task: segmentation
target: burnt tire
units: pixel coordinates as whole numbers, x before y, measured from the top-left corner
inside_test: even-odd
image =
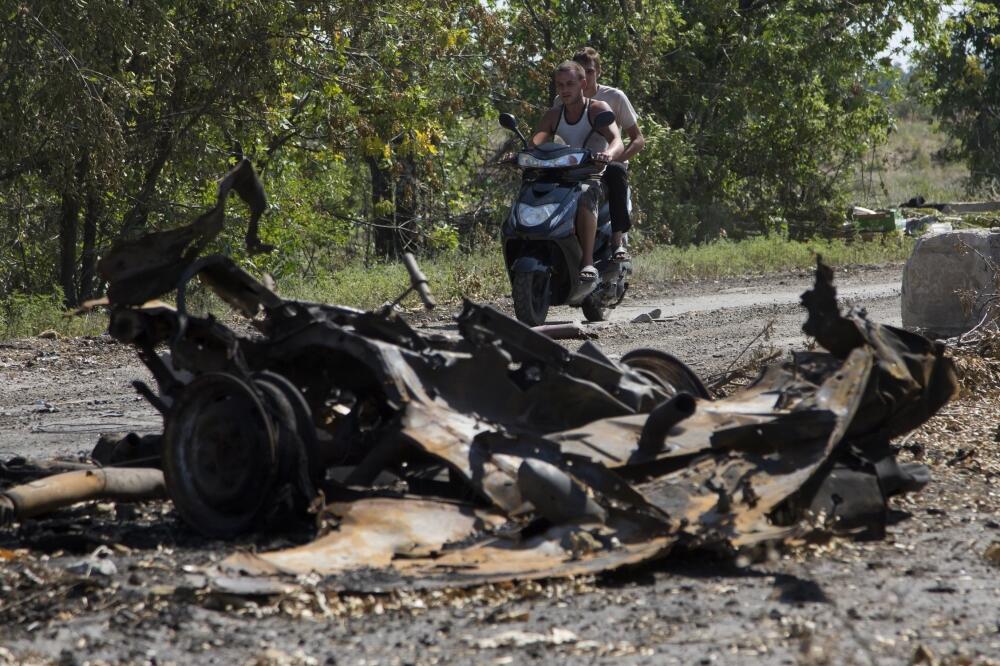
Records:
[[[512,285],[512,296],[515,314],[516,318],[529,326],[538,326],[544,324],[550,304],[549,284],[550,278],[549,273],[537,272],[518,273],[513,274]]]
[[[266,506],[276,482],[279,463],[278,434],[268,408],[257,389],[238,376],[223,372],[211,372],[199,376],[186,386],[166,418],[164,435],[163,466],[167,491],[177,510],[186,523],[204,535],[215,538],[231,537],[250,529]]]
[[[315,497],[315,489],[320,483],[326,470],[320,463],[322,457],[310,406],[299,389],[287,377],[269,370],[254,373],[253,378],[258,388],[273,388],[278,390],[285,402],[285,416],[290,422],[282,424],[279,413],[276,425],[282,426],[288,431],[287,442],[293,450],[291,458],[295,468],[296,483],[308,502]]]
[[[641,348],[629,352],[622,356],[621,361],[636,371],[668,388],[673,394],[686,393],[702,399],[708,400],[712,399],[710,394],[697,374],[681,361],[672,355],[655,349]]]
[[[601,304],[598,298],[593,293],[583,301],[581,305],[584,316],[589,322],[597,322],[606,320],[607,316],[607,312],[609,308]]]

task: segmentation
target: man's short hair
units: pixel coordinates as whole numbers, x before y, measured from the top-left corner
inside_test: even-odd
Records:
[[[579,63],[572,60],[567,60],[559,64],[554,73],[556,75],[562,72],[571,72],[576,74],[579,79],[584,79],[586,76],[584,69]]]
[[[584,47],[577,51],[572,60],[586,69],[589,64],[600,69],[600,56],[597,50],[588,46],[589,47]]]

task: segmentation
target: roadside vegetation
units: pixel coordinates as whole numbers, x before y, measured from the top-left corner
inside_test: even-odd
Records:
[[[996,3],[976,3],[942,24],[937,0],[742,2],[522,2],[376,0],[368,3],[191,0],[95,0],[85,3],[44,0],[12,6],[0,35],[0,62],[18,63],[0,74],[0,332],[6,336],[85,326],[61,319],[61,310],[104,292],[97,265],[103,252],[120,239],[187,224],[213,199],[216,180],[239,158],[248,157],[261,175],[271,206],[260,233],[277,251],[250,259],[243,251],[240,207],[231,203],[227,228],[213,250],[231,255],[254,274],[270,273],[288,294],[368,307],[396,295],[403,271],[392,263],[406,250],[418,254],[441,298],[494,299],[508,291],[495,238],[516,184],[513,173],[495,166],[497,156],[517,146],[495,125],[498,112],[513,112],[527,130],[552,97],[552,67],[586,43],[604,53],[601,82],[625,89],[638,111],[648,146],[631,164],[635,203],[642,212],[636,235],[637,280],[652,282],[788,270],[810,265],[812,248],[838,263],[876,263],[901,259],[908,245],[810,240],[838,236],[851,204],[894,205],[919,194],[929,200],[959,198],[968,191],[992,193],[995,131],[986,113],[999,86],[975,83],[996,73],[987,66],[998,25]],[[914,68],[904,72],[883,54],[904,21],[915,26]]]
[[[860,160],[852,188],[854,203],[871,208],[895,207],[915,197],[921,196],[928,202],[963,201],[981,193],[969,191],[969,168],[962,160],[955,158],[955,143],[927,113],[899,119],[886,141]]]
[[[906,260],[912,248],[912,239],[902,237],[852,242],[841,240],[788,241],[779,237],[762,238],[737,241],[722,240],[695,246],[655,246],[634,256],[634,282],[644,287],[678,281],[715,279],[740,276],[755,276],[814,268],[817,253],[833,266],[878,265]],[[510,294],[510,285],[504,269],[499,246],[474,254],[457,253],[420,262],[436,298],[445,303],[459,303],[463,297],[483,301],[499,301]],[[407,273],[401,264],[392,263],[366,267],[360,264],[348,266],[321,282],[289,282],[279,286],[284,296],[371,308],[394,299],[408,283]],[[407,304],[415,307],[416,298]]]
[[[60,292],[48,294],[36,294],[12,293],[0,299],[0,338],[5,340],[23,337],[44,336],[72,336],[99,335],[107,329],[107,317],[103,312],[97,311],[81,316],[75,316],[66,310]]]
[[[903,237],[853,241],[818,239],[803,242],[791,241],[775,236],[736,241],[723,240],[685,247],[655,246],[634,256],[634,282],[644,289],[675,281],[706,280],[742,276],[756,276],[814,268],[817,253],[831,266],[878,265],[906,260],[914,240]],[[401,263],[391,262],[367,266],[357,260],[319,279],[305,280],[289,277],[279,282],[276,289],[286,298],[341,304],[366,309],[378,307],[396,298],[408,284],[408,275]],[[479,301],[503,302],[511,289],[504,270],[499,246],[490,246],[474,253],[451,252],[420,262],[435,296],[443,306],[456,306],[464,298]],[[80,317],[68,314],[59,295],[33,295],[15,294],[0,300],[0,339],[35,336],[46,331],[62,336],[99,335],[107,327],[106,315],[99,310]],[[192,291],[192,309],[228,316],[226,305],[199,287]],[[415,295],[402,303],[404,309],[419,308]]]
[[[909,255],[913,246],[913,239],[901,236],[888,236],[871,240],[846,241],[841,239],[813,239],[809,241],[791,241],[775,236],[735,241],[722,240],[697,246],[658,246],[647,254],[640,254],[635,258],[637,282],[659,283],[682,280],[700,280],[744,276],[749,277],[815,268],[817,253],[831,266],[879,265],[904,261]]]

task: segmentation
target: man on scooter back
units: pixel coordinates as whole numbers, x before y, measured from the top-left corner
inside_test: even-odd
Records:
[[[625,261],[629,258],[623,242],[623,234],[632,226],[628,206],[628,185],[627,176],[628,160],[640,152],[646,143],[638,124],[638,117],[631,103],[625,93],[619,89],[599,84],[597,80],[601,73],[600,55],[593,47],[584,47],[573,56],[573,60],[584,68],[586,80],[584,96],[607,102],[616,115],[616,121],[621,131],[623,144],[627,135],[628,141],[622,154],[604,170],[603,181],[607,185],[612,227],[612,246],[614,250],[613,258],[617,261]]]
[[[561,104],[555,105],[545,113],[530,143],[537,145],[544,143],[554,135],[571,147],[591,149],[597,162],[605,165],[619,158],[624,150],[617,124],[593,130],[593,120],[600,112],[612,110],[610,106],[604,102],[587,98],[583,94],[586,78],[584,68],[577,62],[565,60],[555,71],[556,91]],[[580,281],[595,281],[598,277],[593,257],[597,228],[597,218],[601,189],[601,173],[596,173],[581,184],[584,189],[578,205],[576,217],[576,231],[582,251]]]

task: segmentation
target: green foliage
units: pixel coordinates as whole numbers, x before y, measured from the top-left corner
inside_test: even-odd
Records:
[[[910,120],[902,119],[896,123],[885,144],[872,149],[858,164],[852,188],[852,198],[855,203],[874,208],[896,206],[914,197],[921,196],[928,202],[960,201],[965,194],[969,171],[964,164],[950,158],[949,146],[952,141],[935,124],[923,119],[918,118]]]
[[[0,300],[0,339],[6,339],[35,336],[45,331],[54,330],[64,335],[98,335],[107,328],[107,316],[100,312],[90,313],[84,316],[72,316],[65,311],[61,294],[34,295],[15,292]]]
[[[642,172],[654,181],[654,196],[644,196],[642,179],[634,179],[646,218],[654,221],[654,235],[684,242],[716,238],[722,230],[732,237],[786,228],[799,238],[832,229],[841,222],[851,168],[868,147],[883,140],[890,125],[887,98],[893,85],[889,59],[877,57],[904,19],[919,24],[935,21],[938,3],[922,0],[857,3],[822,0],[795,0],[783,3],[741,2],[618,3],[606,0],[586,4],[546,2],[543,9],[529,1],[514,24],[520,31],[514,41],[523,50],[544,54],[543,69],[588,42],[604,53],[604,79],[626,90],[640,112],[642,128],[650,128],[659,144],[637,158],[637,166],[648,160]],[[540,90],[545,74],[529,73],[520,99],[546,99]],[[661,126],[674,132],[665,144]],[[670,234],[658,232],[665,224]]]
[[[637,226],[645,239],[657,242],[670,242],[683,245],[698,241],[698,206],[683,201],[683,187],[694,175],[698,159],[682,131],[673,130],[651,118],[643,120],[642,129],[647,145],[630,166],[630,180],[633,184],[633,201],[640,212]]]
[[[930,105],[941,126],[957,143],[956,153],[966,161],[970,171],[970,189],[986,188],[995,194],[1000,184],[1000,115],[996,112],[1000,104],[1000,1],[967,2],[937,30],[932,32],[919,54],[915,85]]]
[[[96,291],[95,266],[100,250],[121,235],[134,235],[152,223],[172,226],[188,219],[192,206],[203,202],[206,181],[216,178],[239,142],[254,146],[267,137],[285,80],[283,66],[301,42],[301,32],[309,28],[310,4],[257,0],[235,3],[218,0],[138,0],[126,4],[113,0],[83,2],[41,1],[29,3],[4,3],[0,11],[7,23],[0,33],[0,62],[11,63],[0,74],[0,211],[18,231],[20,262],[3,257],[0,264],[12,272],[0,277],[3,283],[34,288],[38,280],[22,257],[40,254],[49,258],[43,270],[57,274],[46,286],[60,285],[69,304]]]
[[[95,266],[103,250],[121,237],[187,223],[213,200],[216,180],[237,157],[248,156],[261,173],[272,207],[262,221],[262,238],[278,247],[272,255],[246,257],[237,206],[231,206],[230,224],[212,248],[285,282],[322,283],[348,266],[372,266],[407,249],[462,267],[464,253],[493,250],[496,228],[516,190],[515,174],[492,164],[510,138],[494,124],[497,111],[514,111],[526,126],[534,122],[551,100],[551,68],[586,43],[604,53],[602,82],[625,88],[639,112],[648,147],[631,163],[639,229],[644,242],[680,244],[772,234],[805,238],[839,225],[857,162],[887,137],[903,76],[879,55],[904,19],[929,35],[939,4],[928,0],[791,0],[787,2],[635,2],[628,0],[485,2],[478,0],[376,0],[364,3],[332,3],[313,0],[87,0],[0,1],[0,254],[1,293],[63,293],[68,304],[101,292]],[[442,283],[490,294],[501,273],[442,273]],[[992,30],[985,9],[976,4],[977,27]]]
[[[806,241],[788,241],[775,237],[761,237],[741,241],[723,240],[688,247],[660,246],[635,258],[636,282],[652,283],[692,279],[712,279],[741,276],[763,275],[793,270],[806,270],[814,268],[817,253],[831,266],[872,265],[903,261],[911,254],[914,240],[902,236],[889,235],[874,240],[849,242],[841,239],[816,238]]]

